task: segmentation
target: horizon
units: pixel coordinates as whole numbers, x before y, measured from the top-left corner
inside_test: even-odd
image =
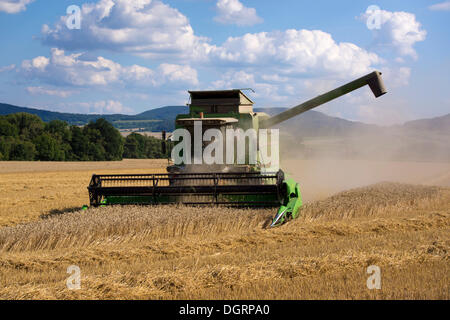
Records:
[[[133,114],[115,113],[76,113],[60,111],[55,111],[35,108],[31,107],[27,107],[19,106],[8,104],[9,105],[14,107],[30,109],[41,111],[45,111],[50,112],[66,114],[82,115],[103,116],[121,115],[126,116],[137,116],[150,111],[167,108],[178,107],[184,107],[188,108],[188,106],[179,105],[163,106],[153,108],[137,113]],[[361,123],[367,125],[375,125],[381,127],[388,127],[401,126],[409,122],[424,120],[428,120],[445,117],[450,115],[450,112],[445,114],[431,117],[414,119],[399,123],[387,124],[379,124],[369,123],[357,120],[347,119],[332,115],[326,114],[325,112],[318,110],[310,110],[304,113],[313,112],[317,112],[323,115],[341,120],[344,120],[352,122]],[[286,107],[266,107],[268,108],[260,107],[253,108],[262,110],[267,109],[289,109]],[[6,104],[8,103],[4,103],[0,102],[0,104]]]
[[[423,119],[429,119],[447,115],[450,109],[449,50],[450,28],[446,27],[450,12],[450,1],[371,1],[330,3],[321,0],[313,3],[286,0],[283,6],[273,2],[250,0],[193,0],[93,1],[0,0],[0,28],[14,31],[0,35],[4,48],[0,54],[0,100],[8,104],[55,112],[104,115],[109,114],[135,115],[164,106],[181,106],[186,104],[189,90],[211,90],[253,87],[256,92],[248,94],[258,108],[289,108],[374,70],[381,70],[389,94],[374,100],[367,87],[315,109],[327,115],[351,121],[388,126]],[[74,5],[80,8],[80,24],[71,30],[68,25],[76,11],[67,10]]]

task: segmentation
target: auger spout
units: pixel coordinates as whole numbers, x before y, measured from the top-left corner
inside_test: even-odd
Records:
[[[269,128],[289,119],[328,102],[349,93],[362,87],[368,85],[376,98],[377,98],[387,93],[380,71],[375,71],[373,72],[326,93],[318,96],[299,105],[267,119],[262,119],[259,123],[259,128]]]

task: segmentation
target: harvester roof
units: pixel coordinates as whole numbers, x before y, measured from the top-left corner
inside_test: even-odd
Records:
[[[201,121],[205,123],[206,124],[219,124],[219,125],[238,122],[238,119],[229,117],[224,117],[222,118],[188,118],[176,119],[177,123],[188,124],[192,124],[196,121]]]
[[[188,91],[191,97],[191,101],[194,102],[194,100],[219,100],[226,99],[231,101],[228,103],[235,103],[236,101],[241,105],[252,105],[255,103],[239,89],[234,89],[230,90],[223,90],[201,91]]]

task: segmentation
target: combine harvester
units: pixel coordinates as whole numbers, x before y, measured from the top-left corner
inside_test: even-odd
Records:
[[[137,205],[152,205],[178,203],[189,205],[218,205],[242,207],[280,207],[270,226],[278,226],[291,219],[297,219],[302,202],[299,185],[291,179],[287,179],[282,170],[268,172],[260,163],[250,164],[247,152],[244,164],[224,165],[187,164],[183,163],[167,167],[167,174],[117,175],[93,175],[88,188],[91,206],[139,204]],[[380,71],[375,71],[369,74],[301,104],[272,117],[264,113],[253,113],[253,102],[240,90],[210,91],[201,91],[189,92],[191,99],[189,114],[178,115],[176,119],[176,128],[187,129],[195,141],[195,124],[201,123],[202,131],[196,133],[202,135],[202,142],[205,130],[213,128],[225,133],[227,129],[239,129],[247,130],[252,128],[256,130],[272,128],[280,123],[362,87],[368,85],[376,98],[386,93]],[[203,142],[200,148],[204,149],[208,145]],[[193,152],[195,143],[191,143]],[[162,148],[165,149],[165,141]]]

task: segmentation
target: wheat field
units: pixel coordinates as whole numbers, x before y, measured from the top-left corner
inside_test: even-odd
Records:
[[[109,164],[68,164],[0,163],[0,183],[2,190],[0,241],[0,298],[5,299],[393,299],[449,299],[450,191],[449,187],[385,182],[372,184],[321,196],[318,200],[307,200],[299,219],[275,229],[268,229],[267,225],[274,214],[273,210],[236,209],[208,207],[204,208],[177,206],[142,207],[138,206],[98,208],[84,211],[78,209],[87,202],[87,185],[91,173],[130,172],[161,172],[164,163],[144,160]],[[374,264],[381,268],[381,290],[368,290],[366,268]],[[81,271],[81,290],[67,290],[67,267],[77,265]],[[14,182],[15,191],[6,190]]]
[[[119,162],[66,162],[62,163],[48,162],[0,162],[0,192],[2,201],[0,201],[0,226],[8,226],[33,221],[41,217],[58,213],[76,210],[89,203],[87,188],[92,174],[102,174],[115,173],[119,174],[134,173],[163,173],[168,160],[127,160]]]

